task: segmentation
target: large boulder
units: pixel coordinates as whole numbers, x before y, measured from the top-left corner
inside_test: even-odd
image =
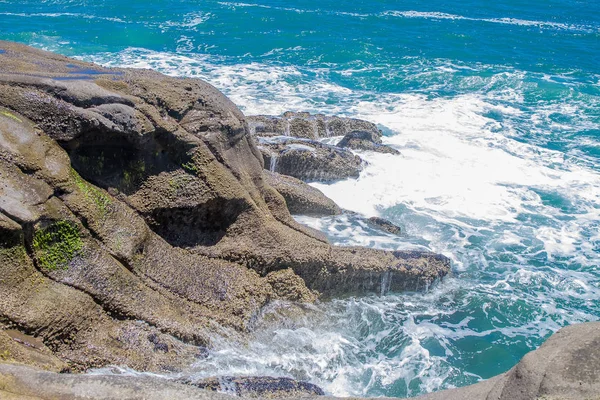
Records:
[[[74,371],[109,364],[126,364],[139,370],[176,370],[195,361],[199,346],[210,346],[210,335],[223,326],[246,332],[263,307],[280,293],[301,299],[308,288],[333,294],[423,288],[449,272],[449,259],[430,253],[394,253],[361,248],[333,248],[323,236],[293,221],[283,197],[264,180],[263,159],[241,111],[212,86],[200,80],[171,78],[149,70],[108,69],[9,42],[0,42],[0,271],[0,328],[14,329],[35,336]],[[299,279],[266,279],[269,273],[290,268]],[[282,282],[291,283],[288,292],[281,290]]]
[[[273,136],[288,136],[315,140],[325,138],[340,136],[344,136],[352,132],[357,131],[368,132],[377,137],[381,137],[381,133],[375,124],[364,120],[334,116],[326,116],[322,114],[312,114],[305,112],[287,112],[280,116],[270,116],[264,115],[248,116],[247,119],[250,131],[253,135],[264,137]]]
[[[357,178],[360,174],[363,162],[360,157],[347,150],[312,140],[291,138],[279,136],[270,138],[259,138],[259,147],[263,154],[265,169],[285,175],[291,176],[306,181],[331,182],[351,178]]]

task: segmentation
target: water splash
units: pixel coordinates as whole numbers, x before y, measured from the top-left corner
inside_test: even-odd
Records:
[[[270,163],[269,170],[272,172],[276,172],[276,169],[279,156],[275,153],[271,153],[270,156]]]

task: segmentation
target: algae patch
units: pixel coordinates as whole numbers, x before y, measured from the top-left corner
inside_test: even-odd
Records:
[[[33,247],[37,259],[41,268],[50,271],[61,269],[67,269],[70,262],[83,247],[83,243],[81,239],[79,230],[74,224],[67,221],[59,221],[49,226],[35,232],[33,240]]]
[[[74,179],[75,183],[79,189],[87,199],[94,203],[97,208],[100,212],[102,216],[106,216],[109,210],[111,203],[111,199],[104,193],[100,190],[90,185],[82,179],[80,175],[74,170],[72,170],[72,175]]]

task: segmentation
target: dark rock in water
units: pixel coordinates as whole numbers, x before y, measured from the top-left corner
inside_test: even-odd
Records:
[[[327,197],[319,190],[294,177],[283,175],[273,172],[265,171],[265,178],[266,182],[281,194],[284,198],[290,213],[298,215],[321,216],[337,215],[341,214],[341,210],[332,200]]]
[[[317,139],[338,136],[343,136],[355,131],[360,131],[369,132],[375,136],[380,137],[381,133],[375,124],[370,122],[358,119],[333,116],[327,116],[320,114],[312,114],[304,112],[287,112],[280,116],[268,116],[262,115],[246,117],[252,135],[265,137],[270,136],[288,136],[300,138]]]
[[[372,151],[381,153],[394,154],[396,155],[401,153],[399,151],[388,146],[382,144],[380,135],[377,135],[370,131],[353,131],[346,135],[337,145],[338,147],[356,150],[361,150]]]
[[[196,381],[183,380],[182,382],[204,389],[240,396],[247,398],[299,398],[307,396],[324,396],[323,390],[317,386],[307,382],[299,381],[289,378],[265,377],[239,377],[225,376],[223,377],[209,378]]]
[[[401,228],[395,225],[389,221],[383,218],[377,217],[370,217],[368,220],[369,223],[374,226],[386,232],[396,235],[401,235]]]
[[[263,153],[265,168],[271,171],[290,176],[306,181],[330,182],[350,178],[358,177],[362,168],[362,160],[351,152],[340,148],[315,141],[284,137],[273,138],[260,140],[260,148]]]

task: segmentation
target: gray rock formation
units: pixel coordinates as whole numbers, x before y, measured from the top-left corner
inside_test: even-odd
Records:
[[[402,232],[400,227],[383,218],[377,217],[371,217],[366,220],[371,225],[377,227],[377,228],[394,235],[401,235]]]
[[[304,112],[287,112],[280,116],[268,116],[264,115],[252,116],[246,116],[251,134],[262,137],[277,136],[288,136],[315,140],[325,138],[339,136],[344,136],[354,131],[364,131],[369,132],[376,136],[380,137],[381,133],[375,124],[370,122],[358,119],[333,116],[327,116],[320,114],[312,114]]]
[[[362,169],[363,161],[351,152],[335,146],[328,145],[312,140],[278,136],[270,138],[259,138],[259,148],[263,154],[265,169],[285,175],[291,176],[306,181],[329,182],[358,177]]]
[[[265,181],[284,197],[285,201],[290,213],[299,215],[320,216],[338,215],[341,214],[341,210],[332,200],[327,197],[319,190],[309,185],[298,179],[288,176],[269,171],[265,171]]]
[[[372,131],[353,131],[344,136],[344,137],[337,145],[338,147],[356,150],[370,151],[397,155],[401,153],[393,148],[382,144],[381,135],[374,134]]]
[[[164,400],[168,399],[187,400],[232,400],[237,399],[229,395],[202,390],[193,386],[150,377],[136,377],[112,375],[97,375],[61,374],[38,370],[20,365],[0,364],[0,400],[53,400],[57,399],[66,400]]]
[[[205,390],[224,392],[231,395],[240,396],[247,398],[297,398],[311,395],[324,396],[323,390],[317,386],[308,382],[298,381],[288,378],[260,377],[220,377],[218,378],[210,378],[194,381],[186,381],[185,383],[192,385]]]
[[[323,236],[293,221],[283,197],[263,179],[263,160],[241,111],[211,85],[195,79],[177,79],[146,70],[108,69],[9,42],[0,43],[0,156],[0,329],[12,329],[39,339],[67,369],[74,371],[110,364],[125,365],[144,371],[179,370],[199,358],[199,346],[210,346],[210,334],[225,327],[244,332],[251,328],[251,322],[273,298],[286,297],[309,301],[313,289],[332,295],[339,293],[422,288],[449,272],[449,259],[429,253],[394,253],[361,248],[333,248]],[[269,273],[292,268],[281,276]]]

